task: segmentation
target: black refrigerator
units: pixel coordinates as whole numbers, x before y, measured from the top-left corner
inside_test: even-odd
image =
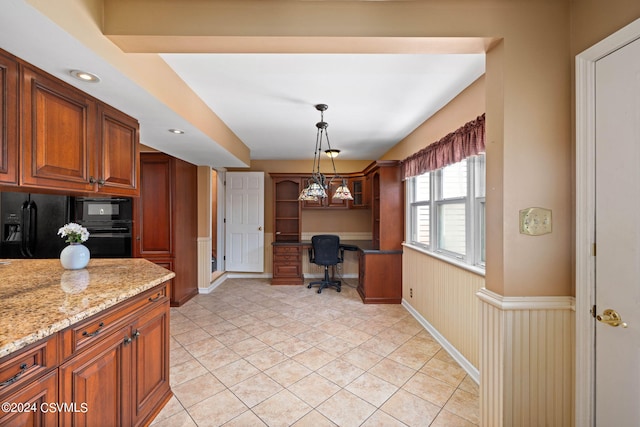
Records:
[[[30,193],[2,192],[0,196],[0,229],[2,234],[0,242],[0,258],[57,258],[62,250],[66,245],[65,240],[57,234],[59,228],[70,222],[71,198],[66,196]]]

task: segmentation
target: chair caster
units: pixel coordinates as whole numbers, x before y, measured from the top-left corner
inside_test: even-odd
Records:
[[[341,292],[341,288],[337,288],[337,292]]]
[[[316,292],[319,294],[321,294],[321,289],[320,289]]]
[[[306,287],[309,289],[311,289],[312,285],[310,284]]]

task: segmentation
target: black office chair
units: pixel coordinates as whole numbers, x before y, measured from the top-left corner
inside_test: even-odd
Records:
[[[329,266],[334,266],[344,261],[344,251],[340,246],[340,240],[338,235],[316,235],[312,237],[312,248],[309,249],[309,261],[324,267],[324,279],[320,281],[316,281],[309,283],[308,288],[310,288],[314,285],[320,285],[317,292],[321,293],[322,289],[330,286],[335,287],[337,292],[341,292],[341,281],[337,280],[332,280],[329,276]]]

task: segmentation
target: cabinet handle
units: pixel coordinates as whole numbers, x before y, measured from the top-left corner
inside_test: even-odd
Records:
[[[1,383],[0,382],[0,387],[3,387],[11,384],[18,380],[26,371],[27,367],[27,363],[24,363],[20,365],[20,369],[21,369],[17,374],[5,381]]]
[[[149,297],[148,301],[150,302],[154,302],[159,300],[163,294],[159,293],[154,297]]]
[[[131,343],[132,342],[132,338],[131,337],[127,337],[125,336],[123,343],[125,346]]]
[[[98,327],[94,332],[90,333],[89,333],[86,331],[85,331],[81,334],[86,337],[92,337],[98,335],[101,331],[101,330],[104,326],[104,322],[101,322],[98,326]]]
[[[94,184],[96,183],[96,179],[92,176],[90,176],[89,181],[89,183]]]
[[[135,339],[137,339],[140,335],[140,333],[137,329],[134,333],[132,338]]]
[[[104,186],[104,185],[106,181],[103,179],[98,179],[97,182],[99,186]]]

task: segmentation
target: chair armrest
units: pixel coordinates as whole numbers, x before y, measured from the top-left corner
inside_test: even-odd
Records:
[[[340,247],[339,254],[339,263],[343,263],[344,259],[344,248]]]

